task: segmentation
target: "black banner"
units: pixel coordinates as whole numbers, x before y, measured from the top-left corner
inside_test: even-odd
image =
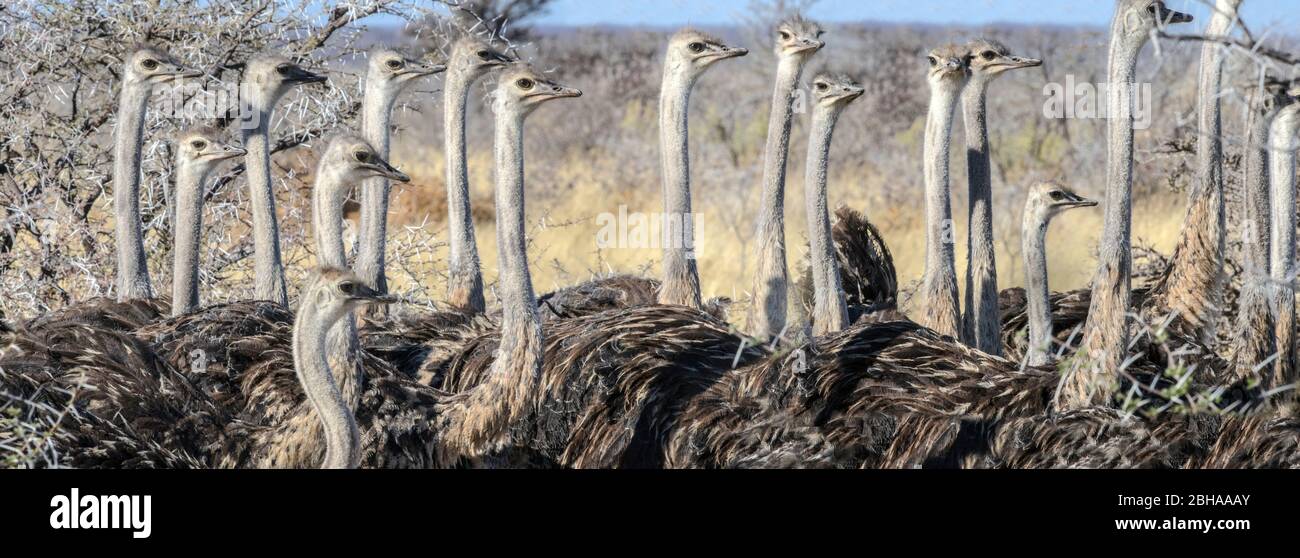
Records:
[[[1083,537],[1089,546],[1108,539],[1119,543],[1196,544],[1286,538],[1295,531],[1295,503],[1300,500],[1295,473],[1280,471],[348,471],[8,471],[0,474],[5,496],[0,507],[0,529],[35,545],[170,549],[207,540],[222,545],[257,544],[258,550],[283,545],[299,548],[332,547],[343,542],[362,542],[379,547],[471,535],[496,550],[591,534],[641,541],[638,546],[672,548],[678,539],[735,546],[793,544],[815,537],[819,545],[882,537],[942,545],[967,540],[1022,536]]]

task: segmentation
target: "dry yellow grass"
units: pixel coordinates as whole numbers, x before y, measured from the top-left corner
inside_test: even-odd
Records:
[[[616,272],[657,275],[658,248],[598,248],[599,213],[617,213],[621,204],[630,212],[656,213],[662,209],[658,177],[617,177],[620,162],[609,155],[568,156],[557,172],[543,177],[530,169],[528,180],[528,217],[531,228],[530,256],[535,287],[540,293],[580,281],[594,274]],[[699,237],[698,262],[704,294],[743,300],[750,285],[753,212],[758,203],[758,183],[743,197],[718,200],[700,192],[714,185],[695,180],[695,210],[703,221]],[[919,280],[923,269],[925,240],[920,200],[891,204],[870,193],[883,190],[885,178],[867,169],[833,169],[829,187],[832,205],[844,204],[864,212],[880,228],[894,254],[901,286]],[[397,144],[393,162],[413,176],[414,186],[396,195],[392,227],[428,223],[442,238],[446,219],[444,175],[441,153],[418,150],[408,143]],[[1051,280],[1054,291],[1086,286],[1095,269],[1095,252],[1102,223],[1101,207],[1068,212],[1056,220],[1049,235]],[[1168,254],[1175,243],[1183,215],[1183,200],[1172,193],[1138,199],[1134,209],[1134,237]],[[477,237],[486,280],[491,284],[496,278],[496,247],[492,203],[491,153],[479,153],[470,156],[470,172]],[[1019,206],[1002,208],[996,219],[1000,287],[1023,286]],[[787,188],[786,211],[791,272],[797,274],[806,245],[802,164],[793,161]],[[957,272],[965,276],[965,188],[954,188],[953,205],[958,227]],[[434,293],[444,292],[440,268],[415,274]],[[431,265],[446,261],[446,245],[440,245]],[[410,290],[409,278],[394,278],[395,289]],[[1074,185],[1086,192],[1101,191],[1100,185]],[[954,158],[954,177],[963,171],[961,158]],[[920,183],[920,167],[913,181]],[[637,180],[610,185],[626,178]],[[1019,186],[998,184],[997,189]]]

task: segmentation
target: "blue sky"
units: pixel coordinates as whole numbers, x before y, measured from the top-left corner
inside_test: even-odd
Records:
[[[820,0],[808,15],[823,21],[859,21],[868,20],[907,23],[921,22],[942,24],[963,23],[979,25],[995,22],[1078,25],[1082,24],[1105,25],[1109,19],[1114,3],[1106,0]],[[710,25],[736,23],[750,0],[557,0],[549,14],[541,21],[548,24],[587,25],[599,23],[665,25]],[[1256,34],[1273,25],[1282,25],[1277,31],[1295,32],[1300,0],[1245,0],[1242,17]],[[1201,16],[1208,13],[1207,0],[1167,0],[1169,6]]]

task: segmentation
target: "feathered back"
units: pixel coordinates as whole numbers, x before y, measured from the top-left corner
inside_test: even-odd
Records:
[[[835,212],[836,221],[832,229],[832,237],[846,302],[850,309],[851,322],[866,312],[895,307],[898,299],[897,275],[891,252],[879,230],[860,212],[842,205]],[[798,287],[800,299],[808,309],[814,304],[810,263],[805,259]]]

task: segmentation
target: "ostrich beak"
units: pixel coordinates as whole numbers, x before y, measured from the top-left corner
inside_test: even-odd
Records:
[[[800,40],[800,46],[797,52],[816,52],[825,46],[825,42],[817,39],[804,38]]]
[[[175,79],[193,79],[203,77],[204,72],[194,69],[181,68],[173,74]]]
[[[292,65],[284,76],[285,83],[292,85],[320,83],[327,81],[327,77],[323,75],[317,74],[302,68],[296,65]]]
[[[1163,3],[1158,3],[1158,16],[1160,21],[1165,24],[1191,23],[1194,19],[1192,15],[1167,8]]]
[[[488,64],[494,67],[503,67],[515,62],[515,59],[507,55],[502,55],[494,52],[490,52],[489,57]]]
[[[420,77],[437,74],[446,71],[447,67],[444,63],[425,63],[413,60],[407,60],[407,73],[412,74],[413,77]]]
[[[227,145],[223,145],[215,157],[218,160],[223,160],[241,157],[247,154],[247,150],[239,146]]]
[[[1086,198],[1074,194],[1070,194],[1070,198],[1061,202],[1060,205],[1066,208],[1092,207],[1098,205],[1098,201]]]
[[[713,54],[712,57],[720,60],[725,59],[741,57],[745,56],[749,53],[748,49],[741,47],[733,47],[723,46],[720,50]]]
[[[407,183],[411,180],[409,176],[395,168],[385,160],[376,156],[371,162],[364,167],[375,172],[378,176],[382,176],[401,183]]]
[[[383,294],[363,284],[358,283],[354,288],[349,300],[355,303],[368,305],[375,304],[391,304],[400,301],[396,296]]]
[[[579,89],[556,85],[552,96],[555,98],[572,98],[581,97],[583,93]]]
[[[1043,61],[1040,59],[1016,56],[1010,56],[1008,65],[1010,69],[1015,69],[1042,66]]]
[[[837,104],[848,104],[862,96],[866,90],[860,86],[844,86],[829,95],[828,99]]]

